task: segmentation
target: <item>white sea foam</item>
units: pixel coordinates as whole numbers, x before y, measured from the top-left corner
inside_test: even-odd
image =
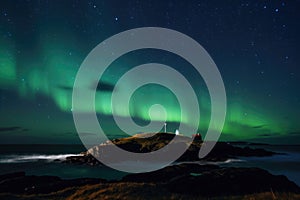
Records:
[[[214,165],[226,164],[238,162],[244,162],[244,160],[238,159],[228,159],[224,161],[215,161],[217,162],[209,161],[190,161],[176,162],[171,165],[173,165],[186,164],[184,163],[190,164],[188,163],[193,163],[201,165],[213,164]]]
[[[67,158],[65,157],[74,156],[80,156],[80,154],[66,154],[48,155],[38,155],[34,154],[36,155],[10,155],[4,156],[1,158],[0,159],[0,163],[17,163],[32,162],[40,160],[49,161],[53,161],[57,159],[60,160],[64,160]]]

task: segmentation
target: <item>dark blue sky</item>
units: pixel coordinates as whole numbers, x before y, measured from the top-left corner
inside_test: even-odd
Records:
[[[299,1],[134,1],[0,1],[0,8],[0,133],[1,143],[69,143],[80,142],[75,130],[71,112],[71,93],[68,88],[72,88],[76,73],[83,60],[94,47],[107,38],[122,31],[140,27],[162,27],[177,30],[193,38],[204,47],[216,63],[223,78],[228,98],[228,111],[222,138],[226,140],[246,140],[281,143],[300,143],[300,127],[299,123],[300,109],[300,77],[298,49],[300,30]],[[114,85],[118,76],[137,64],[156,61],[175,66],[186,66],[183,62],[171,55],[152,51],[144,52],[140,51],[119,59],[104,79],[109,84]],[[98,111],[113,136],[119,134],[108,112],[104,108]],[[142,116],[146,108],[135,106],[137,120],[148,121]],[[182,70],[195,83],[203,81],[198,77],[193,77],[191,70]],[[202,97],[199,91],[205,90],[203,86],[196,88],[199,98],[208,104],[207,94]],[[178,110],[170,104],[169,111],[174,113]],[[159,90],[166,97],[164,90]]]

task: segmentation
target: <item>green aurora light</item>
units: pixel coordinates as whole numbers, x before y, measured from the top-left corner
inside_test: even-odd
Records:
[[[96,6],[83,2],[77,2],[74,7],[65,2],[43,4],[31,2],[7,2],[1,7],[0,18],[0,108],[1,114],[0,119],[1,127],[16,126],[24,127],[27,131],[14,133],[0,132],[2,139],[11,142],[27,140],[40,142],[38,138],[43,138],[42,142],[55,138],[55,142],[64,142],[71,138],[77,137],[72,117],[72,90],[77,71],[88,53],[98,44],[112,35],[132,28],[150,26],[165,27],[179,31],[190,36],[203,45],[216,63],[223,78],[227,94],[227,115],[221,140],[246,140],[278,138],[286,137],[288,142],[300,135],[300,125],[298,121],[300,115],[299,76],[299,59],[297,45],[299,32],[297,7],[292,2],[282,7],[278,13],[274,13],[275,3],[267,7],[271,9],[255,9],[256,16],[241,7],[239,3],[232,3],[232,6],[222,5],[218,11],[213,3],[201,8],[195,4],[175,4],[166,18],[165,8],[158,4],[152,3],[157,12],[147,8],[147,3],[141,3],[141,7],[132,12],[133,5],[125,1],[117,7],[111,3],[94,2]],[[122,56],[113,63],[100,79],[100,83],[105,83],[114,86],[120,77],[132,67],[147,63],[160,63],[173,67],[184,75],[193,87],[198,98],[200,110],[199,132],[205,133],[210,121],[210,97],[203,81],[184,60],[164,52],[156,52],[148,50]],[[123,110],[128,105],[115,105],[117,115],[124,117],[132,117],[138,123],[146,124],[150,121],[149,109],[154,103],[163,105],[167,113],[167,120],[174,130],[181,121],[188,125],[192,120],[189,115],[182,116],[178,101],[169,89],[156,85],[148,85],[138,89],[132,97],[129,105],[130,115]],[[114,121],[107,120],[112,115],[111,98],[111,91],[99,90],[96,94],[96,110],[99,118],[103,119],[112,135],[118,135]],[[125,93],[132,83],[128,81],[115,90]],[[160,113],[153,113],[152,120],[162,120]],[[80,111],[89,112],[88,105],[82,105]],[[233,12],[239,13],[240,17],[236,18],[231,17]],[[210,15],[210,10],[219,14]],[[182,14],[185,8],[188,14]],[[90,84],[87,76],[86,83]],[[66,139],[61,141],[59,137]]]
[[[13,44],[5,43],[1,46],[0,53],[1,66],[0,75],[1,79],[0,84],[1,87],[8,86],[14,88],[22,98],[34,98],[38,93],[50,97],[54,101],[58,108],[64,112],[70,113],[72,108],[72,88],[75,76],[83,57],[82,55],[74,56],[68,50],[73,42],[66,38],[57,41],[48,41],[44,39],[42,44],[41,58],[32,62],[26,62],[26,66],[16,67],[16,54],[12,48]],[[254,137],[263,133],[282,133],[284,130],[272,115],[265,114],[261,107],[259,112],[247,106],[247,101],[242,99],[233,103],[229,102],[226,123],[222,132],[232,134],[238,138],[245,139]],[[189,124],[189,116],[183,116],[181,119],[181,113],[179,105],[174,95],[165,88],[155,85],[142,87],[136,91],[131,99],[130,110],[130,116],[124,115],[124,105],[116,105],[116,114],[120,116],[139,118],[146,121],[151,120],[148,112],[150,107],[155,104],[162,104],[167,112],[167,121],[172,122],[181,122]],[[199,122],[199,130],[204,130],[207,128],[210,116],[209,110],[210,108],[210,102],[208,95],[199,90],[197,92],[201,110],[201,122]],[[111,100],[111,92],[97,92],[96,99],[96,111],[101,114],[108,115],[112,115]],[[161,121],[160,112],[152,116],[152,120]],[[105,75],[110,78],[117,73],[112,70]],[[124,83],[124,90],[131,84],[129,83]],[[85,105],[82,105],[82,111],[87,111]],[[109,81],[113,83],[119,78],[114,76],[114,80]],[[60,87],[64,85],[67,89]]]

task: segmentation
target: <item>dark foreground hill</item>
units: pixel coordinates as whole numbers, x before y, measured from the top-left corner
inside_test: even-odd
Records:
[[[296,184],[288,180],[285,176],[279,175],[273,175],[265,170],[257,168],[245,168],[223,167],[216,165],[201,165],[202,162],[186,163],[175,162],[174,164],[153,172],[126,175],[120,180],[109,181],[102,179],[93,179],[87,178],[66,180],[53,176],[26,176],[24,172],[14,173],[0,176],[0,199],[67,199],[71,200],[76,199],[181,199],[205,199],[209,198],[218,199],[300,199],[300,189]],[[113,144],[128,151],[140,153],[156,151],[169,143],[173,138],[175,134],[161,133],[156,134],[138,135],[126,138],[116,139],[94,147],[85,152],[80,156],[68,157],[66,161],[70,165],[75,164],[92,165],[96,167],[102,164],[91,155],[102,153],[104,148],[109,150]],[[203,160],[211,163],[241,156],[270,156],[276,153],[258,149],[244,148],[233,146],[227,143],[222,142],[218,142],[214,148]],[[197,137],[191,144],[188,149],[177,161],[199,161],[198,154],[199,150],[203,144],[201,138]],[[191,140],[184,136],[180,136],[176,144],[181,145],[188,145]],[[151,136],[146,138],[143,136]]]
[[[22,172],[0,176],[0,199],[67,199],[71,200],[76,199],[205,199],[209,198],[222,199],[300,199],[299,187],[284,176],[273,175],[264,170],[257,168],[223,168],[213,165],[182,164],[167,167],[157,171],[146,173],[126,175],[121,181],[108,181],[101,179],[83,179],[63,180],[58,177],[48,176],[27,176]]]

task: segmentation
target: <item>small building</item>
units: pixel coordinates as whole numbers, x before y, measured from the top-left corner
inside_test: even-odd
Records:
[[[192,137],[193,141],[202,141],[202,137],[200,133],[195,133],[197,134],[193,134]]]

